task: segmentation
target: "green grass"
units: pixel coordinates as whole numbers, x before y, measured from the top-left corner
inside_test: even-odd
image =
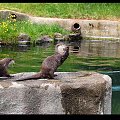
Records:
[[[70,32],[66,30],[59,26],[60,25],[54,24],[49,25],[45,24],[40,25],[33,23],[28,22],[30,21],[19,21],[11,22],[8,20],[4,21],[6,20],[2,21],[0,21],[1,25],[0,26],[0,39],[2,39],[2,41],[6,43],[7,42],[11,43],[10,42],[14,43],[17,42],[17,37],[20,33],[24,33],[29,35],[31,38],[32,43],[35,40],[39,37],[43,35],[50,35],[48,36],[53,37],[54,33],[57,32],[61,33],[62,34],[66,34]]]
[[[0,3],[0,9],[7,9],[16,11],[25,13],[30,15],[44,17],[50,17],[67,18],[73,18],[90,19],[119,19],[120,17],[120,3]]]

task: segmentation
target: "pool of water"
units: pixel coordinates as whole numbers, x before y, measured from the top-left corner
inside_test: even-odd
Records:
[[[58,68],[58,71],[74,72],[83,70],[88,71],[94,71],[109,75],[112,79],[112,114],[119,114],[120,112],[120,103],[119,105],[120,97],[120,82],[119,78],[120,74],[120,41],[116,40],[112,41],[108,40],[83,40],[82,42],[78,43],[66,43],[69,45],[70,49],[70,54],[68,58],[63,64],[63,65]],[[0,58],[10,57],[15,59],[15,64],[9,68],[9,73],[30,72],[35,72],[40,71],[40,67],[43,60],[48,56],[53,54],[55,45],[50,43],[44,43],[44,44],[37,46],[32,46],[34,45],[29,46],[23,45],[25,46],[18,45],[20,46],[0,46]]]
[[[112,79],[112,114],[120,114],[120,71],[112,71],[114,72],[110,71],[112,72],[100,72],[107,75],[109,75]]]

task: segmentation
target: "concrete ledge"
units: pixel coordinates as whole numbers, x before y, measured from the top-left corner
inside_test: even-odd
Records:
[[[29,75],[33,74],[35,73],[21,73],[15,74],[15,75],[14,79],[1,79],[0,84],[0,114],[111,114],[111,96],[112,92],[111,87],[111,79],[109,76],[93,72],[87,73],[89,72],[56,72],[57,76],[53,79],[49,80],[45,79],[32,80],[22,81],[15,81],[15,79]]]

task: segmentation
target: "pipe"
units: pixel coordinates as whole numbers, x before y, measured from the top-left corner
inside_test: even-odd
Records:
[[[80,33],[81,35],[81,28],[79,24],[78,23],[74,23],[71,28],[71,31],[75,33]]]

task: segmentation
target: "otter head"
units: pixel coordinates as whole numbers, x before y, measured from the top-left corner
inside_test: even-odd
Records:
[[[1,60],[0,59],[0,63],[1,63],[6,67],[10,66],[10,65],[15,63],[14,59],[10,58],[5,58]]]
[[[58,53],[62,55],[65,54],[66,51],[69,51],[69,47],[62,43],[60,43],[56,45],[55,49],[56,53]]]
[[[9,59],[9,63],[8,66],[15,64],[15,63],[14,59],[10,58],[7,59]]]

